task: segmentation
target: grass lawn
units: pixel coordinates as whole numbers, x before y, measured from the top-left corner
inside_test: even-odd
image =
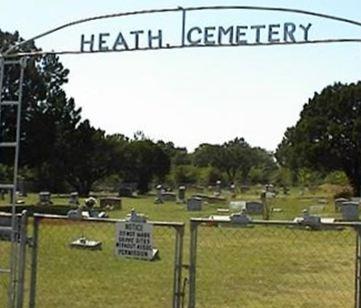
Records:
[[[355,259],[355,232],[346,228],[342,231],[310,231],[291,229],[283,227],[226,228],[199,227],[198,241],[197,270],[197,307],[353,307]],[[172,302],[174,246],[175,232],[172,228],[154,227],[154,243],[160,252],[160,259],[152,262],[119,258],[114,255],[115,233],[115,225],[103,223],[58,222],[51,220],[43,220],[40,225],[37,301],[39,307],[170,307]],[[206,217],[217,213],[217,208],[228,208],[227,204],[206,204],[201,212],[187,212],[185,206],[170,202],[159,205],[153,204],[153,196],[135,199],[123,198],[123,210],[109,212],[111,218],[123,218],[133,207],[138,212],[145,213],[152,221],[174,221],[187,223],[184,245],[184,263],[189,264],[189,229],[188,222],[191,217]],[[272,213],[271,219],[291,219],[300,214],[303,209],[321,202],[324,206],[319,215],[333,217],[340,215],[334,212],[333,205],[328,197],[324,195],[315,196],[311,195],[301,196],[295,193],[290,196],[281,196],[272,201],[271,207],[283,209]],[[103,242],[103,249],[99,251],[88,251],[70,248],[69,243],[81,236]],[[8,250],[6,242],[0,242],[0,261],[4,260]],[[0,303],[3,299],[6,280],[0,277]],[[248,193],[239,199],[256,199],[257,194]],[[37,197],[31,194],[26,201],[29,205],[36,202]],[[67,200],[54,200],[55,204],[64,204]],[[185,269],[182,276],[187,278],[188,274]]]

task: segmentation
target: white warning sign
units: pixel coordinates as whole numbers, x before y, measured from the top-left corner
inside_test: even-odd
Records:
[[[136,222],[130,222],[118,222],[116,225],[116,244],[115,251],[116,255],[124,257],[140,259],[149,260],[153,260],[157,250],[153,249],[153,244],[152,233],[153,227],[150,223]]]

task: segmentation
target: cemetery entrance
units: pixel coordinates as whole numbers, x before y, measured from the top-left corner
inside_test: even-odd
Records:
[[[0,184],[0,189],[10,191],[12,196],[12,213],[9,225],[0,226],[0,241],[4,231],[10,235],[6,239],[11,245],[4,250],[10,259],[8,268],[0,268],[0,275],[8,275],[9,279],[5,286],[8,297],[8,307],[21,307],[23,303],[23,287],[26,280],[23,274],[25,266],[24,248],[27,244],[32,246],[32,255],[29,296],[30,306],[53,307],[64,305],[73,306],[78,302],[86,300],[89,294],[95,292],[100,295],[93,298],[89,305],[113,307],[167,306],[180,307],[183,292],[181,277],[184,223],[153,222],[155,242],[158,246],[160,259],[149,262],[130,259],[120,261],[115,259],[113,246],[110,241],[114,238],[114,225],[117,221],[109,220],[73,220],[63,217],[34,215],[33,236],[30,240],[19,226],[15,208],[18,179],[18,165],[20,134],[20,117],[24,71],[27,61],[37,61],[37,57],[51,54],[62,55],[139,51],[167,49],[263,46],[274,46],[298,44],[361,43],[360,37],[326,38],[317,38],[314,34],[314,27],[311,21],[272,23],[203,25],[195,23],[192,14],[205,12],[246,11],[279,12],[335,21],[353,26],[361,27],[361,22],[348,19],[315,12],[286,8],[247,6],[202,6],[138,11],[97,16],[76,21],[57,27],[14,45],[0,55],[0,110],[3,117],[4,108],[16,109],[15,140],[0,140],[0,148],[12,148],[14,152],[14,182]],[[27,49],[27,43],[52,35],[68,28],[91,22],[142,15],[171,14],[180,20],[178,35],[171,35],[172,39],[167,38],[169,33],[160,28],[144,29],[130,29],[126,31],[89,33],[83,33],[78,37],[77,46],[54,51],[50,50],[32,51]],[[190,275],[190,307],[195,305],[196,230],[201,221],[192,221]],[[70,244],[81,245],[85,234],[98,243],[102,242],[102,250],[75,249]],[[148,284],[156,284],[159,292],[153,296],[152,302],[144,302],[140,292],[146,292]],[[357,246],[356,281],[355,279],[356,293],[360,290],[359,282],[360,260],[359,243]],[[102,290],[114,288],[113,297],[102,298]],[[49,283],[48,277],[59,277],[54,284]],[[144,262],[141,273],[135,264],[139,262]],[[345,291],[341,297],[350,298],[349,292]],[[348,287],[351,273],[346,272]],[[238,229],[240,238],[245,238],[241,234],[245,229]],[[360,300],[357,294],[354,301],[360,305]],[[68,275],[71,275],[77,279],[68,280]],[[14,77],[14,70],[18,73],[18,77]],[[0,291],[5,290],[2,284]],[[309,251],[301,251],[307,255]],[[57,297],[60,292],[63,296]]]

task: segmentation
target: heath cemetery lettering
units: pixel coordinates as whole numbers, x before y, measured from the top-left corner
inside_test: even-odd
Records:
[[[274,24],[235,25],[227,26],[195,26],[183,31],[180,39],[179,46],[226,46],[249,45],[262,45],[282,43],[287,43],[308,42],[312,25],[311,23],[299,24],[291,22]],[[144,30],[122,31],[115,33],[104,32],[90,35],[82,34],[80,40],[80,52],[97,52],[116,51],[146,49],[158,49],[162,48],[173,47],[167,40],[162,29],[154,30]]]

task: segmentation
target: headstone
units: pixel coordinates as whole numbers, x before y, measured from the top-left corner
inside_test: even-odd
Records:
[[[164,191],[162,193],[162,200],[165,201],[176,201],[176,194],[174,192],[170,192]]]
[[[311,205],[309,208],[309,213],[312,214],[317,214],[323,212],[324,208],[325,210],[325,205]]]
[[[321,217],[312,215],[309,214],[308,210],[304,209],[306,210],[303,210],[303,216],[301,217],[296,217],[293,221],[300,224],[315,230],[319,230],[321,227]]]
[[[162,204],[164,203],[162,194],[164,190],[163,191],[163,186],[159,184],[159,185],[156,186],[156,199],[154,201],[155,204]]]
[[[245,209],[247,214],[262,215],[264,211],[264,204],[260,202],[254,201],[247,201],[246,204],[246,209]]]
[[[353,202],[357,202],[360,206],[361,204],[361,197],[351,197],[351,199],[349,199]]]
[[[246,209],[246,201],[231,201],[229,205],[230,210],[237,211],[241,211]]]
[[[18,188],[20,196],[25,197],[27,196],[27,194],[24,180],[22,179],[21,178],[18,182]]]
[[[216,184],[215,196],[220,196],[221,194],[221,182],[222,181],[218,180],[217,179]]]
[[[76,208],[78,209],[72,209],[67,212],[67,215],[69,219],[82,219],[82,211],[80,207]]]
[[[79,196],[78,192],[72,192],[71,194],[70,192],[69,199],[69,204],[74,205],[79,205]]]
[[[267,193],[269,192],[263,191],[260,196],[261,202],[263,205],[263,219],[265,220],[269,220],[270,218],[270,213],[271,213],[270,209],[269,200],[269,196],[267,199]]]
[[[230,186],[230,188],[231,198],[235,198],[236,196],[236,189],[235,184],[232,183]]]
[[[179,186],[178,191],[178,196],[177,203],[185,203],[185,199],[186,187],[184,186]]]
[[[39,200],[38,205],[50,205],[52,204],[51,197],[51,193],[47,191],[43,191],[39,193]]]
[[[70,243],[70,247],[72,248],[76,248],[90,250],[102,250],[102,243],[99,241],[89,240],[85,237],[81,237]]]
[[[349,201],[348,199],[342,198],[338,198],[334,200],[334,203],[335,211],[340,211],[341,207],[343,203]]]
[[[187,200],[187,210],[190,211],[201,211],[202,209],[202,199],[198,197],[193,197]]]
[[[219,208],[217,209],[217,213],[222,214],[226,214],[230,212],[230,210],[229,209]]]
[[[342,216],[343,220],[352,221],[360,219],[357,217],[359,216],[358,211],[358,202],[347,201],[349,202],[344,202],[342,203],[341,208]]]
[[[244,211],[246,214],[261,215],[264,213],[264,204],[260,202],[256,201],[231,201],[229,206],[230,208],[230,210],[239,211]]]
[[[121,198],[117,197],[108,197],[104,198],[100,198],[100,208],[104,209],[113,210],[118,210],[122,209],[122,202]]]

